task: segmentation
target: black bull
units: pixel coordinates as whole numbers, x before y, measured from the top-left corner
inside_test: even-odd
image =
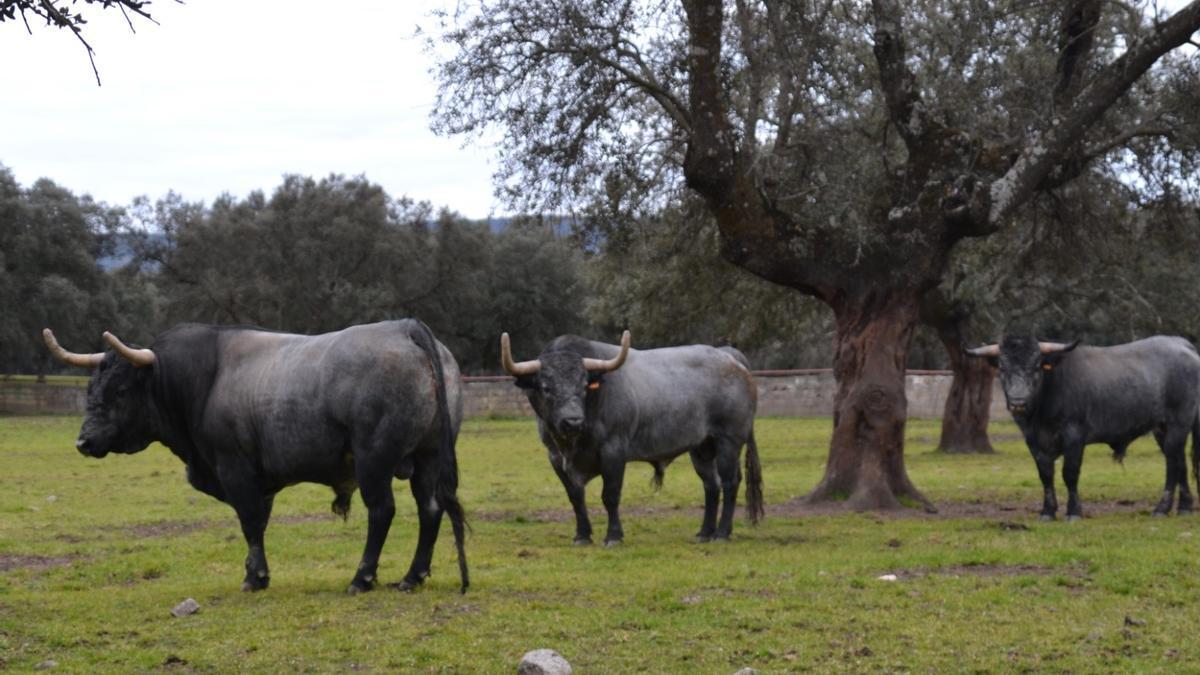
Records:
[[[1163,494],[1154,511],[1159,516],[1170,512],[1176,487],[1179,491],[1178,512],[1190,512],[1194,504],[1188,488],[1185,446],[1189,430],[1193,435],[1193,468],[1200,490],[1200,460],[1196,445],[1200,438],[1200,356],[1193,345],[1183,338],[1158,336],[1111,347],[1077,347],[1073,344],[1042,342],[1027,336],[1007,336],[1001,343],[968,350],[974,356],[988,357],[998,367],[1006,400],[1034,458],[1044,490],[1043,519],[1054,519],[1057,508],[1053,476],[1055,459],[1063,457],[1062,475],[1068,489],[1067,520],[1083,516],[1077,490],[1084,445],[1096,443],[1110,444],[1117,459],[1122,458],[1129,444],[1146,433],[1152,432],[1166,460],[1166,481]]]
[[[410,568],[399,586],[407,590],[421,583],[428,574],[443,512],[448,513],[455,535],[463,592],[469,584],[463,541],[464,515],[456,494],[458,478],[455,445],[461,418],[460,376],[454,357],[419,320],[399,320],[359,326],[317,336],[292,335],[247,328],[186,324],[171,329],[156,338],[152,349],[131,349],[106,332],[111,351],[86,355],[65,352],[45,330],[47,345],[61,360],[96,369],[88,387],[86,416],[76,445],[82,454],[100,458],[110,452],[135,453],[158,440],[185,462],[190,485],[234,507],[249,549],[243,590],[266,589],[269,576],[263,541],[275,494],[288,485],[309,481],[334,488],[333,510],[344,517],[357,487],[368,512],[368,534],[363,556],[348,590],[353,594],[375,586],[378,560],[394,514],[392,476],[408,480],[419,512],[418,545]]]
[[[705,511],[697,540],[729,539],[741,475],[737,462],[743,444],[746,448],[747,510],[753,524],[763,513],[761,469],[752,430],[757,393],[743,355],[732,349],[699,345],[647,350],[630,350],[627,330],[619,347],[574,336],[557,337],[544,348],[537,360],[513,363],[507,333],[501,337],[502,360],[507,371],[517,377],[516,385],[524,389],[538,418],[539,432],[552,466],[567,492],[576,516],[575,543],[590,544],[592,531],[584,499],[584,485],[599,474],[603,480],[602,500],[608,515],[607,545],[623,541],[619,504],[626,464],[630,461],[646,461],[654,467],[656,483],[660,484],[665,466],[686,451],[704,485]],[[717,522],[718,503],[723,500],[720,517]]]

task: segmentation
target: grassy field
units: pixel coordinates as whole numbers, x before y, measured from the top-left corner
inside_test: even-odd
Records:
[[[613,548],[573,546],[569,506],[540,449],[532,421],[470,421],[460,439],[461,493],[474,527],[467,544],[474,586],[460,596],[448,526],[443,530],[429,583],[411,595],[386,589],[352,598],[344,593],[365,540],[365,513],[357,499],[348,524],[331,517],[329,489],[304,485],[280,493],[266,540],[273,585],[262,594],[239,592],[245,548],[232,510],[186,485],[182,464],[160,446],[133,456],[87,460],[73,450],[78,418],[0,418],[0,669],[27,670],[50,659],[68,671],[398,671],[513,672],[522,653],[541,646],[558,650],[581,672],[732,672],[747,666],[766,672],[819,671],[1181,671],[1200,664],[1200,576],[1197,572],[1200,517],[1151,518],[1148,514],[1161,489],[1163,462],[1152,440],[1136,443],[1123,466],[1110,461],[1106,447],[1089,449],[1081,483],[1086,519],[1078,523],[1036,521],[1041,494],[1034,467],[1011,422],[993,425],[999,454],[979,458],[935,454],[936,422],[909,424],[908,468],[914,480],[941,508],[938,515],[807,514],[793,502],[820,478],[827,446],[829,420],[767,419],[757,423],[769,506],[767,521],[752,530],[740,517],[730,544],[697,545],[701,485],[685,459],[669,469],[663,491],[652,492],[648,465],[631,466],[624,495],[625,545]],[[415,512],[405,484],[397,483],[398,512],[379,572],[383,583],[400,581],[415,547]],[[198,614],[173,619],[169,609],[189,596],[202,606]],[[588,492],[599,537],[604,529],[597,481]]]

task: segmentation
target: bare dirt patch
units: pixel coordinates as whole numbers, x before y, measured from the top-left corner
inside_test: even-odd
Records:
[[[921,508],[902,508],[888,511],[868,512],[873,516],[883,519],[918,518],[923,519],[992,519],[1004,522],[1018,521],[1027,517],[1036,517],[1040,514],[1041,504],[1040,499],[1027,501],[995,500],[976,500],[968,502],[935,502],[936,512],[930,513]],[[801,497],[785,503],[769,506],[766,511],[768,516],[795,517],[843,514],[849,512],[842,503],[832,502],[809,504]],[[1154,503],[1121,499],[1105,501],[1086,501],[1083,506],[1085,518],[1117,514],[1150,513]],[[1060,505],[1059,519],[1065,518],[1065,513]]]
[[[912,579],[931,576],[970,577],[997,577],[1039,575],[1059,575],[1079,579],[1086,579],[1086,565],[1079,563],[1066,566],[1054,566],[1034,564],[1001,564],[980,563],[976,564],[963,564],[932,568],[920,568],[891,570],[887,573],[896,575],[900,579]]]
[[[8,554],[0,554],[0,571],[7,572],[19,568],[32,569],[38,571],[46,570],[51,568],[69,565],[75,558],[70,556],[51,556]]]

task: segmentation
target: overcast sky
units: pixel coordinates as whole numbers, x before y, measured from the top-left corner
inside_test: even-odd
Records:
[[[224,191],[241,197],[255,188],[270,192],[287,172],[313,176],[365,174],[395,197],[404,195],[447,206],[476,219],[501,211],[491,195],[491,149],[478,144],[463,148],[464,139],[436,137],[428,128],[435,87],[421,39],[412,37],[418,24],[433,25],[426,12],[438,3],[389,0],[336,3],[294,0],[285,3],[224,0],[193,0],[185,5],[155,0],[150,9],[159,25],[136,19],[134,35],[119,13],[84,7],[86,36],[95,49],[102,85],[98,88],[84,49],[71,34],[35,25],[30,36],[19,22],[0,23],[0,159],[25,186],[43,175],[76,192],[121,205],[142,194],[157,198],[172,189],[189,199],[209,201]]]

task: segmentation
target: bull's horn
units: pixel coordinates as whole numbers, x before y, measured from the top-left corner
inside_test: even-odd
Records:
[[[1042,354],[1047,354],[1070,351],[1076,347],[1079,341],[1075,340],[1069,343],[1049,342],[1039,341],[1039,349]]]
[[[81,354],[70,352],[60,346],[49,328],[45,328],[42,333],[45,342],[51,354],[59,360],[67,364],[91,369],[97,367],[104,357],[104,353]]]
[[[615,358],[606,360],[602,359],[586,358],[583,359],[583,364],[586,370],[590,372],[606,372],[614,370],[620,367],[626,361],[630,347],[631,335],[629,330],[625,330],[622,335],[620,352]]]
[[[104,339],[116,352],[129,361],[136,367],[141,367],[148,366],[154,363],[156,358],[154,352],[149,349],[135,349],[126,345],[110,332],[106,331],[102,334]]]
[[[998,344],[992,344],[990,345],[986,345],[975,348],[964,348],[963,350],[966,354],[979,357],[998,357],[1000,354],[1000,349]]]
[[[501,336],[501,359],[504,369],[510,374],[514,376],[529,375],[536,374],[540,369],[541,365],[540,360],[525,361],[514,364],[511,349],[509,334],[505,331]]]

